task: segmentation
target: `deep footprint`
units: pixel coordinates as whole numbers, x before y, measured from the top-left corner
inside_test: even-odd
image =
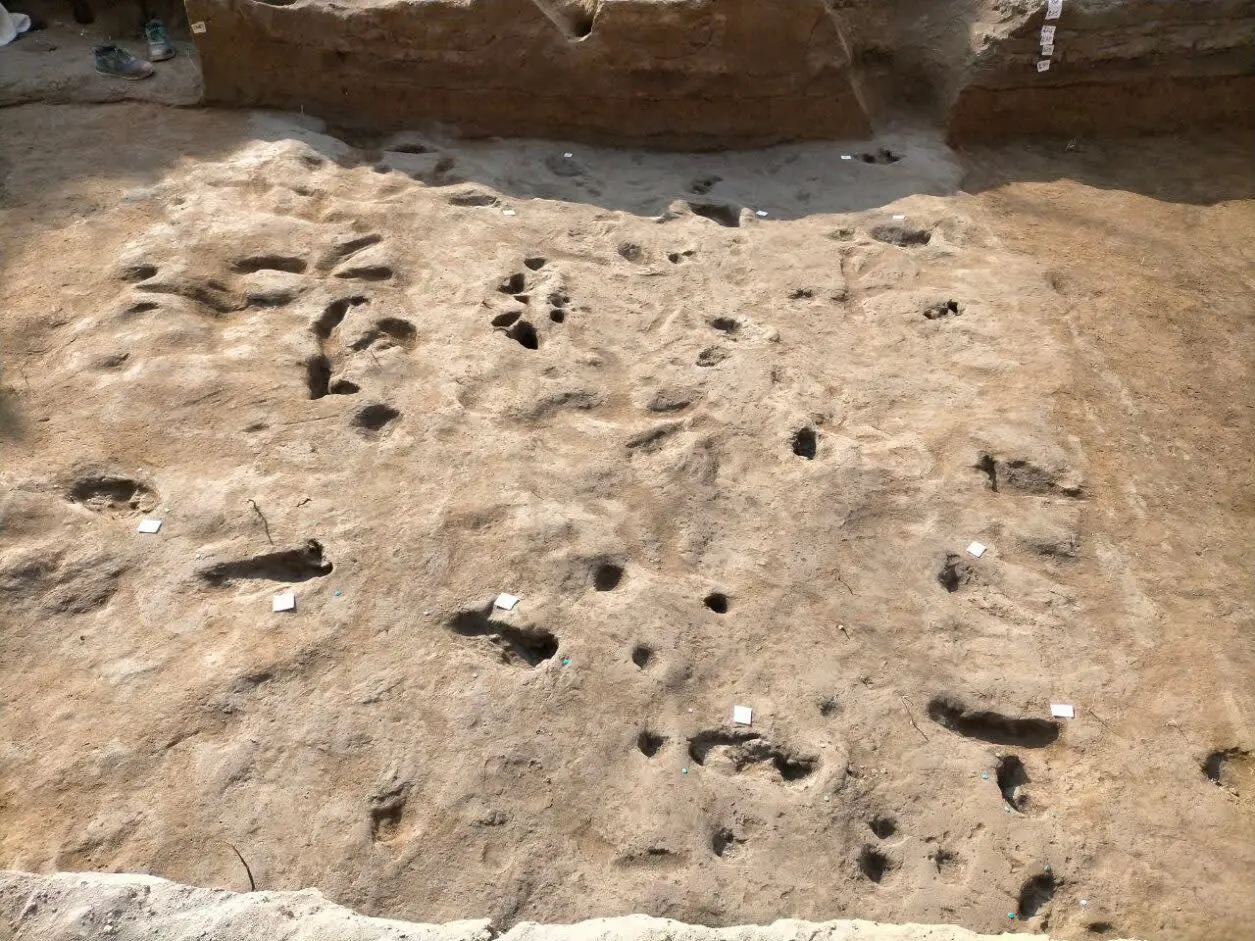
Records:
[[[765,739],[758,733],[743,729],[733,730],[716,729],[702,732],[689,739],[689,756],[696,764],[704,766],[715,756],[729,764],[732,772],[738,774],[754,766],[770,765],[782,782],[794,782],[807,778],[818,769],[818,761],[812,757],[798,755]]]
[[[218,563],[200,571],[200,578],[216,587],[243,580],[264,580],[288,583],[297,583],[325,576],[333,570],[333,563],[324,557],[322,544],[312,538],[299,548],[278,551],[240,560]]]
[[[352,426],[368,432],[379,432],[400,416],[400,411],[384,403],[373,403],[362,407],[354,416],[351,422]]]
[[[1054,744],[1060,732],[1059,724],[1052,720],[1033,718],[1017,718],[986,710],[974,711],[969,709],[957,698],[943,695],[934,698],[928,703],[927,714],[932,721],[962,736],[1000,745],[1028,748],[1041,748]]]
[[[448,622],[447,627],[459,636],[483,638],[495,648],[502,663],[535,667],[557,654],[558,640],[550,631],[534,626],[516,626],[492,620],[492,605],[485,609],[470,609],[458,613]]]
[[[296,274],[303,274],[308,266],[305,260],[294,256],[268,255],[259,255],[239,259],[232,263],[231,267],[232,271],[238,274],[250,274],[265,270],[270,270]]]
[[[71,484],[68,493],[69,499],[97,512],[127,512],[148,511],[157,505],[158,497],[154,490],[146,484],[125,476],[106,474],[93,474],[80,477]]]
[[[931,241],[931,231],[895,223],[874,226],[869,233],[877,241],[901,247],[918,247],[926,245]]]

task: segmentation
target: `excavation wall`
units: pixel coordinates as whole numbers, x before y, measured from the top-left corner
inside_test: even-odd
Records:
[[[614,143],[703,148],[861,135],[908,112],[946,123],[958,140],[1013,134],[1134,132],[1250,122],[1255,111],[1255,8],[1238,0],[1064,1],[1059,16],[1049,19],[1046,3],[1026,0],[772,0],[369,0],[348,5],[330,0],[187,0],[203,62],[208,102],[302,110],[347,126],[381,130],[440,123],[467,135],[554,136]],[[1056,29],[1051,55],[1042,55],[1042,25]]]

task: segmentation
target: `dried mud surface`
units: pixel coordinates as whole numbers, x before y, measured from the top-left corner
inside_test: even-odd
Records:
[[[0,143],[0,864],[13,869],[140,870],[193,885],[246,888],[235,845],[264,889],[314,888],[365,913],[427,922],[489,917],[496,927],[638,913],[712,925],[844,917],[1048,932],[1057,938],[1244,938],[1255,911],[1255,696],[1252,685],[1252,204],[1249,139],[1058,145],[953,153],[924,131],[864,142],[692,156],[598,150],[551,142],[456,144],[417,135],[345,143],[293,118],[130,105],[7,108]],[[489,607],[502,590],[523,599],[512,613]],[[1074,703],[1076,719],[1051,721],[1050,703]],[[296,611],[272,613],[272,596],[290,590]],[[753,707],[752,726],[730,724],[736,704]]]

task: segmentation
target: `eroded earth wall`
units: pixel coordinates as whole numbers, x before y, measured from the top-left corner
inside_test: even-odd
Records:
[[[383,130],[439,123],[468,135],[563,137],[611,143],[701,148],[857,136],[910,112],[945,124],[956,139],[988,139],[1012,134],[1133,132],[1250,123],[1255,112],[1255,5],[1236,0],[1063,0],[1060,14],[1048,20],[1044,0],[565,0],[187,0],[204,66],[206,97],[212,103],[300,110],[348,127]],[[1056,28],[1049,70],[1040,70],[1042,25]]]

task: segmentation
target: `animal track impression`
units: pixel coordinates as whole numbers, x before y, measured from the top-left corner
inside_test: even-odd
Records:
[[[1015,718],[991,711],[972,711],[956,698],[944,695],[933,698],[928,704],[927,715],[934,722],[962,736],[1000,745],[1028,748],[1041,748],[1051,745],[1058,737],[1060,730],[1059,724],[1052,720],[1033,718]]]
[[[558,649],[558,639],[546,629],[530,626],[515,626],[493,620],[491,603],[486,609],[470,609],[457,613],[448,623],[448,628],[462,637],[482,637],[495,648],[502,663],[518,666],[523,665],[534,667],[554,656]]]
[[[923,312],[923,316],[927,319],[934,320],[945,318],[954,315],[958,315],[962,313],[961,307],[958,302],[949,299],[948,301],[935,304],[928,308]]]
[[[376,842],[387,842],[395,838],[400,829],[411,785],[406,781],[385,791],[370,797],[368,803],[372,839]]]
[[[987,477],[990,489],[995,492],[1010,491],[1042,496],[1059,496],[1082,500],[1085,495],[1083,486],[1078,480],[1064,478],[1072,477],[1065,471],[1051,471],[1024,459],[1004,459],[983,451],[974,466]]]
[[[859,870],[866,879],[877,884],[881,883],[885,878],[896,866],[890,858],[872,846],[865,844],[860,853],[857,862]]]
[[[1019,789],[1030,781],[1022,761],[1016,755],[1005,755],[1000,758],[996,770],[996,781],[1004,801],[1014,809],[1022,812],[1027,809],[1028,801],[1027,795],[1017,793]]]
[[[948,553],[942,568],[938,573],[937,580],[948,592],[954,593],[964,586],[978,581],[976,569],[956,553]]]
[[[1024,883],[1020,892],[1016,913],[1022,919],[1033,918],[1052,899],[1060,883],[1053,873],[1048,872],[1033,876]]]
[[[892,836],[897,832],[897,825],[896,821],[892,816],[884,815],[879,815],[870,820],[868,826],[877,838],[882,840],[887,839]]]
[[[218,563],[201,571],[200,577],[211,585],[220,586],[241,580],[265,580],[289,583],[301,582],[327,575],[334,569],[333,563],[324,558],[322,545],[316,540],[310,539],[302,547],[269,553],[242,560]]]
[[[149,511],[157,505],[158,499],[156,492],[146,484],[124,476],[108,474],[92,474],[80,477],[71,484],[68,493],[68,498],[95,512],[128,513]]]
[[[742,729],[732,731],[717,729],[702,732],[689,739],[689,753],[692,760],[701,767],[709,766],[724,773],[737,774],[756,768],[772,770],[777,780],[784,782],[796,782],[804,779],[817,771],[818,761],[811,756],[799,756],[769,741],[756,732]]]
[[[878,241],[900,247],[919,247],[929,244],[931,237],[931,231],[895,223],[877,225],[871,229],[869,234]]]
[[[1201,769],[1206,777],[1217,786],[1231,790],[1240,796],[1255,797],[1255,754],[1243,748],[1233,747],[1211,752],[1202,763]]]
[[[691,212],[697,215],[711,220],[725,227],[739,227],[741,211],[739,207],[729,204],[708,202],[688,201],[687,205]]]
[[[712,834],[711,843],[712,850],[717,857],[724,858],[734,855],[738,847],[746,843],[746,838],[737,835],[730,828],[720,827]]]
[[[641,753],[648,758],[652,758],[656,756],[667,740],[665,737],[649,730],[644,730],[638,735],[637,742],[637,746]]]
[[[384,403],[373,403],[364,406],[356,413],[351,421],[351,425],[367,433],[377,433],[382,431],[401,414],[398,410]]]
[[[305,260],[294,256],[262,255],[239,259],[232,263],[231,270],[238,274],[250,274],[265,270],[270,270],[296,274],[303,274],[307,268]]]

